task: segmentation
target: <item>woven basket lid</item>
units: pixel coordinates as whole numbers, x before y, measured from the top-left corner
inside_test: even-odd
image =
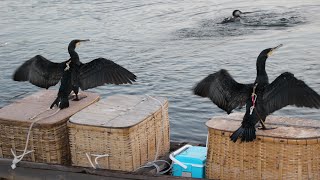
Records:
[[[266,126],[275,129],[265,130],[257,130],[255,135],[262,137],[280,138],[287,139],[316,139],[320,137],[320,121],[318,120],[303,119],[299,118],[294,118],[275,116],[268,116],[265,122]],[[207,127],[216,130],[227,132],[233,132],[239,128],[241,124],[244,114],[242,113],[234,113],[226,116],[215,117],[206,122]]]
[[[31,124],[33,120],[30,120],[30,118],[48,109],[57,96],[58,90],[42,90],[24,98],[20,99],[13,103],[0,109],[0,123],[7,123],[14,124],[12,123],[21,124]],[[37,122],[37,124],[46,125],[52,125],[64,121],[77,112],[95,102],[99,100],[99,95],[95,93],[85,92],[80,92],[78,98],[85,97],[78,101],[69,100],[69,107],[61,110],[53,116],[49,117]],[[38,118],[46,117],[53,113],[57,111],[56,106],[55,108],[45,112],[45,113],[41,114]]]
[[[155,112],[160,111],[162,107],[161,104],[163,105],[167,102],[166,98],[162,97],[150,97],[143,95],[113,95],[101,100],[97,103],[93,104],[74,115],[70,118],[69,122],[77,124],[92,126],[106,127],[117,128],[127,128],[135,125],[139,123],[145,119],[153,115]]]

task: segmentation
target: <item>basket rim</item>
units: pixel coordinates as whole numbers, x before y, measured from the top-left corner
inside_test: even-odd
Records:
[[[320,143],[320,136],[310,137],[305,138],[301,138],[297,137],[298,138],[282,137],[271,136],[265,135],[261,135],[257,134],[256,136],[256,140],[254,141],[271,142],[277,143],[294,144],[300,144],[304,145],[308,144],[316,144]],[[212,133],[230,137],[233,132],[234,131],[215,129],[213,128],[209,128],[209,132],[212,131],[210,132],[215,131]],[[251,142],[246,142],[249,143]]]
[[[90,128],[107,129],[129,129],[134,127],[138,125],[139,124],[144,123],[142,122],[146,121],[154,116],[159,115],[157,114],[161,113],[162,109],[158,109],[157,111],[149,115],[142,120],[135,124],[131,124],[127,126],[118,127],[106,126],[92,125],[79,123],[73,122],[69,120],[67,122],[68,127],[77,128],[75,127]],[[166,106],[168,105],[168,101],[167,100],[166,103],[163,105]]]
[[[57,90],[41,90],[37,92],[16,101],[0,109],[0,123],[5,125],[22,126],[29,126],[34,121],[28,119],[35,115],[48,108],[56,96]],[[70,102],[70,107],[62,110],[58,113],[53,116],[46,118],[35,123],[35,127],[41,127],[50,128],[61,124],[66,122],[72,115],[76,113],[90,105],[96,103],[100,98],[99,94],[90,91],[81,92],[88,98],[84,98],[85,101]],[[56,111],[56,108],[45,113],[38,117],[39,118],[43,117]],[[24,109],[15,109],[18,107],[22,108],[29,105],[33,105],[28,108],[24,110]],[[11,113],[16,111],[18,110],[20,112],[17,114]],[[41,106],[41,110],[39,109]]]
[[[107,98],[101,100],[95,104],[91,105],[75,114],[75,115],[71,116],[68,122],[70,124],[81,125],[93,127],[108,128],[123,129],[132,127],[142,122],[146,119],[148,119],[153,116],[157,115],[162,112],[162,108],[159,102],[157,102],[154,100],[151,101],[152,104],[144,104],[144,106],[148,106],[152,108],[147,111],[145,110],[141,110],[141,107],[137,106],[129,106],[130,110],[126,110],[122,112],[122,110],[114,110],[113,107],[118,107],[122,105],[117,103],[119,102],[114,102],[114,100],[109,103]],[[120,99],[124,99],[135,98],[134,102],[135,101],[140,103],[145,101],[143,99],[144,95],[129,95],[117,94],[109,97],[109,98]],[[154,98],[161,102],[164,108],[168,108],[169,104],[168,99],[165,97],[156,96],[152,98]],[[108,111],[105,112],[101,111],[95,113],[96,109],[102,108],[105,109],[110,106],[112,110],[110,114]],[[122,118],[131,114],[133,113],[134,120],[130,121],[125,121],[128,119],[121,119]],[[92,118],[98,118],[95,122],[91,122],[85,117]],[[138,117],[134,114],[138,112],[134,111],[136,110],[140,113],[141,119],[135,117]],[[117,122],[114,124],[109,122]],[[120,118],[121,122],[118,121]],[[111,116],[118,115],[114,117]],[[92,115],[92,117],[89,116]]]
[[[265,123],[269,127],[277,127],[269,130],[257,130],[256,133],[257,139],[264,139],[267,141],[308,141],[308,143],[316,143],[318,138],[320,142],[320,121],[307,119],[286,117],[280,116],[268,116]],[[217,133],[222,135],[227,134],[231,135],[234,131],[240,127],[242,121],[243,113],[236,113],[235,115],[229,116],[224,116],[214,117],[205,123],[209,130],[213,130]]]

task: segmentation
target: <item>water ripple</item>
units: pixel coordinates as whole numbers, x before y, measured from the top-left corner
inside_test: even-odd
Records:
[[[148,94],[168,97],[169,103],[169,112],[171,127],[171,139],[176,140],[205,141],[207,129],[205,122],[213,116],[226,114],[208,99],[197,97],[192,94],[192,86],[206,76],[222,68],[227,69],[238,82],[249,83],[255,79],[255,63],[257,56],[261,50],[283,43],[283,47],[268,59],[266,67],[271,80],[275,79],[281,72],[290,71],[320,93],[319,71],[320,65],[318,60],[320,56],[319,27],[320,23],[319,2],[307,0],[278,1],[274,0],[266,1],[260,0],[249,2],[243,0],[237,1],[226,0],[212,1],[205,0],[193,1],[162,1],[158,0],[144,1],[139,0],[129,1],[64,1],[60,0],[48,1],[31,0],[27,1],[21,0],[10,1],[2,0],[0,4],[0,14],[1,18],[0,25],[0,107],[41,89],[26,82],[16,82],[11,79],[12,74],[19,65],[36,54],[40,54],[53,61],[60,62],[68,58],[67,47],[69,41],[76,38],[91,39],[89,43],[83,43],[77,50],[83,63],[98,57],[103,57],[111,59],[129,69],[139,77],[136,84],[119,86],[111,85],[102,86],[90,90],[101,94],[102,98],[118,93],[127,94]],[[285,116],[320,119],[319,110],[302,108],[287,107],[274,114]],[[245,17],[240,22],[228,24],[219,24],[223,19],[229,16],[235,7],[245,11],[255,12]],[[58,89],[57,85],[51,89]]]

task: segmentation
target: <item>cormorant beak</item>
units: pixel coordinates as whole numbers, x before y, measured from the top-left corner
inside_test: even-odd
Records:
[[[79,43],[82,42],[91,41],[88,39],[84,39],[86,40],[80,40],[76,43],[76,47],[77,47],[81,44]]]
[[[84,39],[86,40],[78,40],[81,42],[91,41],[88,39]]]
[[[267,56],[268,54],[268,57],[272,55],[274,51],[275,50],[283,46],[283,44],[281,44],[273,48],[270,48],[272,49],[268,52]]]
[[[241,14],[249,14],[254,12],[241,12]]]

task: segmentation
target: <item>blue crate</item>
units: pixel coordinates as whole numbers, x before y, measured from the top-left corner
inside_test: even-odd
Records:
[[[207,153],[207,149],[206,147],[194,146],[190,145],[186,145],[171,154],[170,153],[170,157],[173,162],[173,167],[172,171],[173,171],[172,175],[175,176],[189,177],[196,178],[205,178],[205,166]]]

